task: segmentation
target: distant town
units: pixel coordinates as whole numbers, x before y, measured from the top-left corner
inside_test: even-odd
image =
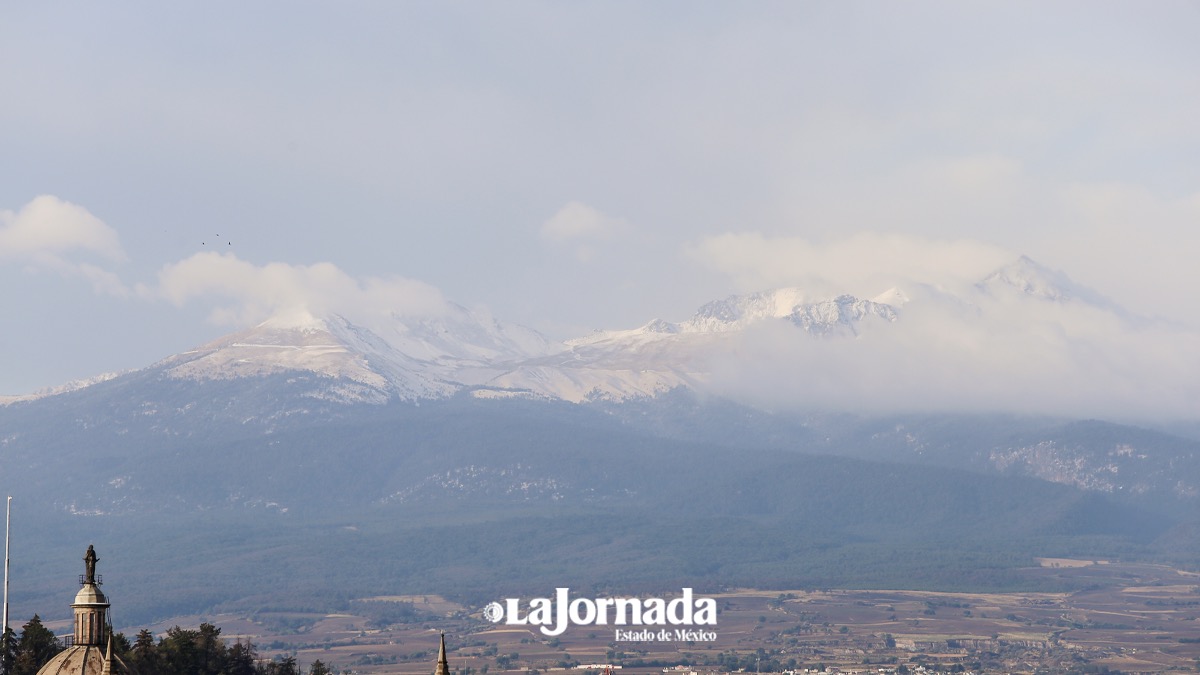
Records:
[[[225,615],[181,617],[138,629],[112,630],[107,620],[110,601],[100,588],[96,554],[90,547],[73,603],[74,621],[45,624],[36,616],[7,634],[2,675],[483,675],[503,672],[530,675],[559,671],[603,675],[619,670],[627,675],[718,675],[732,673],[855,673],[859,674],[1010,673],[1163,673],[1192,671],[1200,661],[1200,576],[1159,566],[1058,559],[1042,560],[1045,569],[1070,572],[1095,581],[1093,589],[1074,593],[960,593],[874,590],[730,591],[713,594],[719,614],[713,641],[614,642],[612,630],[575,625],[561,635],[548,638],[529,626],[511,626],[487,620],[480,611],[435,595],[364,598],[360,615],[262,611],[250,616]]]

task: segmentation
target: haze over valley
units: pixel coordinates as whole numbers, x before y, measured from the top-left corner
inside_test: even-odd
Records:
[[[11,617],[65,621],[79,552],[95,543],[119,627],[211,616],[352,616],[365,622],[381,598],[416,597],[472,631],[479,607],[502,597],[543,597],[560,586],[591,597],[663,595],[687,588],[743,603],[730,624],[794,647],[892,650],[962,628],[976,650],[1029,649],[1069,660],[1082,643],[1118,656],[1121,625],[1140,635],[1128,648],[1189,659],[1200,556],[1200,291],[1200,161],[1197,12],[1189,3],[994,4],[306,4],[268,2],[245,6],[44,5],[0,8],[0,288],[0,495],[13,495]],[[931,604],[940,592],[973,595],[972,608]],[[806,604],[845,599],[820,622]],[[889,645],[883,634],[925,621],[924,628]],[[405,599],[384,613],[415,617]]]

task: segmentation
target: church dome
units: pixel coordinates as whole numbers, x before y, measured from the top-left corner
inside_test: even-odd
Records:
[[[103,605],[108,606],[108,602],[106,597],[96,584],[85,584],[76,595],[73,606],[80,605]]]
[[[99,647],[87,645],[77,645],[68,648],[56,655],[38,671],[38,675],[106,675],[110,672],[105,656]]]
[[[101,580],[94,571],[98,560],[93,547],[90,545],[84,558],[86,574],[80,577],[82,586],[71,605],[74,611],[74,635],[70,640],[68,648],[56,655],[39,670],[37,675],[127,675],[132,671],[113,653],[111,630],[107,620],[108,599],[100,589]]]

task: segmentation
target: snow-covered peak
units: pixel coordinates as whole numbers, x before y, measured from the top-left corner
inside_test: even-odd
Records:
[[[591,345],[602,345],[607,343],[626,344],[659,340],[668,338],[681,332],[681,325],[661,319],[655,319],[638,328],[625,330],[596,330],[586,336],[565,340],[564,345],[568,348],[576,348]]]
[[[170,377],[209,380],[286,374],[288,382],[310,387],[304,395],[345,401],[438,398],[466,389],[485,397],[542,396],[574,401],[656,395],[675,387],[701,386],[721,363],[764,336],[784,336],[787,343],[802,349],[825,342],[886,333],[905,311],[919,324],[920,317],[941,312],[946,320],[974,321],[999,306],[1009,318],[1013,307],[1050,316],[1072,302],[1088,303],[1087,309],[1118,310],[1100,296],[1024,256],[980,281],[972,292],[964,294],[918,285],[889,289],[869,299],[852,295],[818,296],[793,287],[728,297],[705,304],[683,322],[655,319],[637,328],[599,331],[564,343],[552,343],[533,330],[500,321],[485,310],[444,303],[431,312],[377,314],[372,317],[317,316],[307,311],[284,312],[254,327],[154,365]],[[873,340],[857,341],[867,350]],[[789,330],[796,334],[794,341],[786,339]]]
[[[281,311],[259,324],[259,328],[272,329],[280,329],[323,330],[327,328],[327,319],[318,318],[306,309],[299,308],[291,310]]]
[[[1092,290],[1076,283],[1063,273],[1046,267],[1026,256],[1022,255],[1016,261],[997,270],[983,279],[976,287],[990,295],[997,296],[1010,295],[1014,293],[1055,302],[1065,302],[1076,300],[1103,307],[1112,307],[1112,302]]]
[[[888,305],[895,308],[901,307],[911,301],[910,297],[901,289],[894,287],[887,290],[871,299],[873,303]]]
[[[737,331],[765,320],[786,320],[814,335],[827,335],[838,326],[848,326],[869,316],[876,316],[893,322],[897,317],[894,306],[890,303],[860,299],[850,295],[843,295],[833,298],[814,299],[800,289],[785,288],[739,296],[733,296],[703,305],[692,318],[680,325],[684,332],[716,332]],[[897,306],[908,300],[899,290],[893,289],[883,295],[899,300]]]
[[[897,320],[897,312],[893,306],[848,295],[815,299],[799,289],[786,288],[727,298],[703,305],[689,320],[678,323],[657,319],[635,329],[598,331],[565,343],[566,352],[527,363],[486,383],[490,386],[530,392],[573,401],[653,396],[679,386],[696,387],[707,379],[706,365],[734,347],[739,335],[757,325],[773,323],[809,336],[834,339],[838,336],[855,336],[862,322]]]
[[[226,336],[195,349],[167,358],[155,365],[172,378],[200,380],[221,380],[261,376],[296,371],[309,372],[320,376],[356,382],[374,392],[373,397],[384,396],[389,389],[388,379],[369,365],[367,355],[351,346],[334,331],[340,322],[338,317],[297,321],[293,315],[283,320],[268,320],[251,329]]]
[[[670,334],[678,333],[680,329],[677,324],[660,319],[654,319],[641,328],[643,332],[651,333]]]
[[[538,332],[523,326],[501,322],[485,309],[470,309],[449,302],[446,311],[435,315],[416,317],[395,314],[372,328],[387,342],[398,350],[414,358],[440,362],[457,361],[505,362],[526,359],[545,355],[553,350],[548,340]]]
[[[856,335],[855,324],[871,317],[877,317],[893,323],[899,317],[891,305],[860,299],[850,295],[843,295],[832,299],[798,306],[785,318],[812,335],[829,335],[843,330]]]
[[[313,396],[380,402],[392,397],[409,399],[445,397],[464,387],[478,385],[518,363],[553,351],[545,338],[530,329],[498,321],[484,310],[471,310],[449,303],[438,311],[417,316],[394,313],[361,322],[334,314],[319,318],[308,311],[283,312],[254,327],[168,359],[158,364],[170,377],[207,380],[302,372],[317,375]]]
[[[797,308],[811,301],[806,293],[800,289],[792,288],[784,288],[744,295],[732,296],[705,304],[683,326],[686,331],[703,332],[736,330],[761,320],[769,318],[783,318],[792,314]]]

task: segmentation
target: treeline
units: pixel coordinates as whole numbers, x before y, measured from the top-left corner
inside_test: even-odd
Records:
[[[302,675],[295,658],[290,656],[269,660],[260,658],[253,643],[238,640],[230,647],[220,636],[220,628],[204,622],[198,629],[171,628],[160,640],[143,628],[132,642],[122,633],[113,634],[112,646],[116,657],[133,671],[133,675]],[[22,627],[19,637],[10,627],[0,640],[0,675],[36,675],[40,668],[67,647],[35,616]],[[307,669],[307,675],[332,675],[330,669],[318,659]]]

